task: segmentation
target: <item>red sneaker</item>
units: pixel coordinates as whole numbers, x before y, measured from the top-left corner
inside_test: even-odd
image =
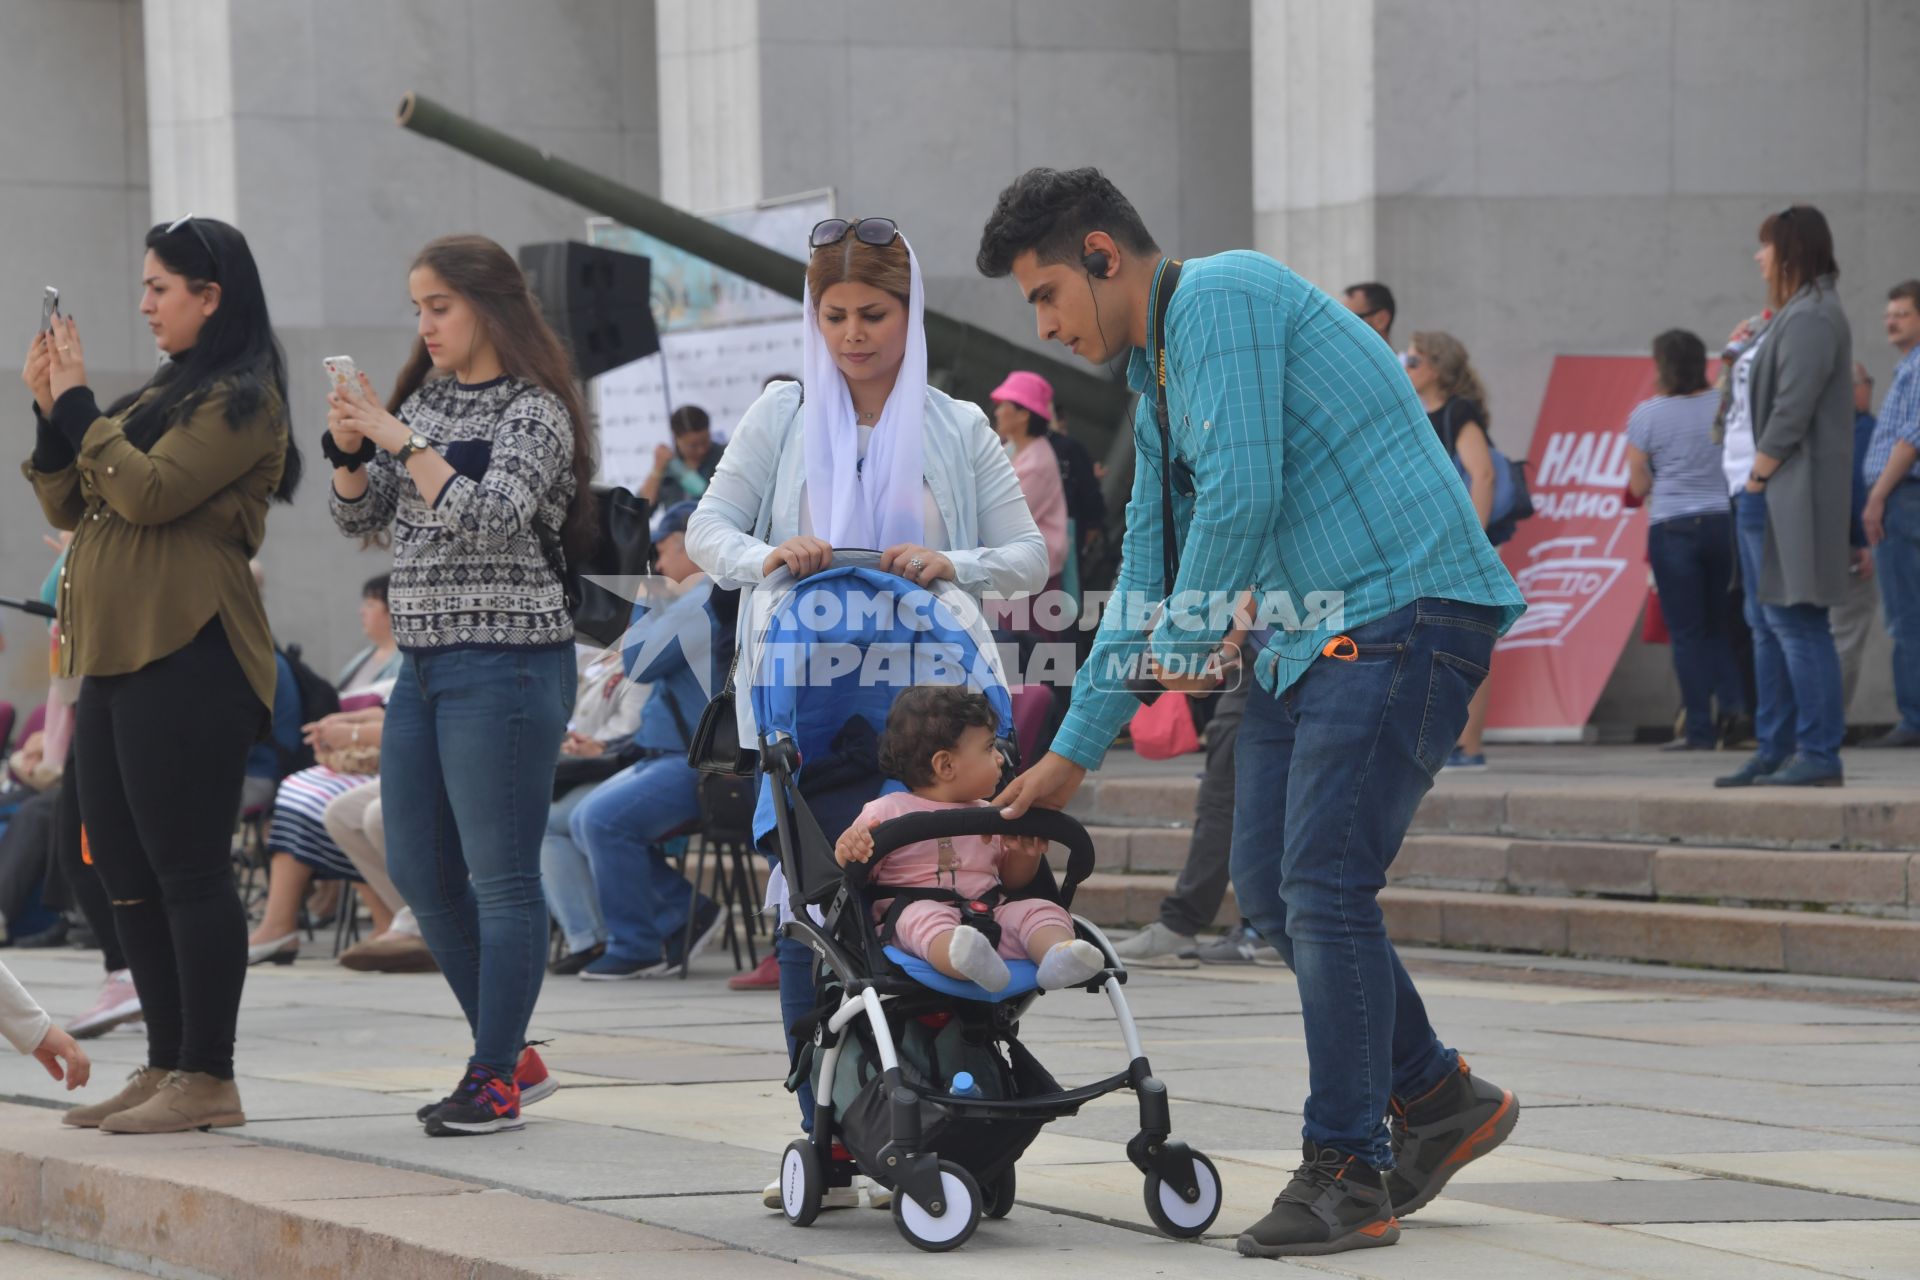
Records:
[[[538,1102],[552,1095],[559,1087],[557,1081],[552,1079],[534,1045],[549,1042],[529,1042],[523,1050],[515,1066],[514,1078],[519,1091],[519,1102],[522,1107]]]
[[[730,990],[778,989],[779,984],[779,965],[775,955],[770,949],[761,959],[753,970],[736,975],[727,982]]]

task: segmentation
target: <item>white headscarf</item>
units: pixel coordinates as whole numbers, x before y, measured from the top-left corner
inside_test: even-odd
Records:
[[[924,325],[924,288],[917,258],[902,234],[910,265],[907,347],[895,383],[870,439],[864,466],[860,463],[858,419],[846,381],[820,331],[809,286],[803,294],[803,422],[808,499],[813,533],[837,548],[885,549],[903,543],[920,543],[925,536],[923,494],[924,468],[922,435],[927,383],[927,353]]]

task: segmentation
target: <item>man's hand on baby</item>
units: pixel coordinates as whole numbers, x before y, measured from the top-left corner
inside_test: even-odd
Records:
[[[856,824],[845,832],[836,843],[835,856],[838,864],[844,866],[851,862],[865,863],[871,859],[874,849],[874,844],[870,827]]]

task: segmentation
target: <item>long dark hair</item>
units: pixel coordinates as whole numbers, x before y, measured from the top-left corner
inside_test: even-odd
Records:
[[[505,374],[539,385],[560,400],[570,419],[573,439],[572,464],[575,492],[560,534],[568,555],[579,561],[591,552],[597,532],[596,508],[589,490],[595,467],[593,442],[568,347],[546,322],[518,264],[500,244],[479,235],[459,234],[438,238],[422,248],[409,269],[429,268],[476,310],[483,336],[490,342]],[[417,338],[412,352],[399,377],[387,406],[396,415],[404,401],[434,375],[432,361],[423,339]]]
[[[123,428],[129,442],[148,452],[161,436],[216,389],[226,392],[226,420],[236,428],[257,412],[268,395],[276,396],[287,437],[282,474],[273,498],[290,503],[302,473],[302,460],[290,425],[285,357],[272,328],[258,269],[243,233],[227,223],[197,216],[170,233],[164,223],[149,230],[144,244],[169,271],[185,278],[190,292],[201,294],[211,283],[220,286],[219,306],[203,323],[193,349],[163,364],[143,387],[113,403],[108,412],[117,415],[154,387],[160,392],[130,416]]]
[[[1772,300],[1775,306],[1782,305],[1803,287],[1839,273],[1830,226],[1822,213],[1811,205],[1794,205],[1765,218],[1757,235],[1761,242],[1772,245],[1775,251],[1774,288],[1776,295]]]

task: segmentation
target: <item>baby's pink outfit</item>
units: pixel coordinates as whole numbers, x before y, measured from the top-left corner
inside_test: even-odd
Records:
[[[957,837],[919,842],[896,849],[879,862],[872,884],[951,889],[967,897],[981,896],[999,885],[1000,850],[996,839],[980,836]],[[1028,941],[1036,930],[1052,924],[1072,932],[1071,916],[1060,906],[1042,898],[998,903],[993,909],[993,918],[1002,927],[998,953],[1006,959],[1030,960]],[[893,944],[924,960],[934,938],[960,924],[959,906],[948,902],[924,901],[907,904],[897,919]],[[910,814],[987,806],[986,800],[960,804],[927,799],[899,791],[873,800],[861,812],[856,822],[862,827]],[[875,910],[876,923],[884,917],[887,903],[881,900]]]

